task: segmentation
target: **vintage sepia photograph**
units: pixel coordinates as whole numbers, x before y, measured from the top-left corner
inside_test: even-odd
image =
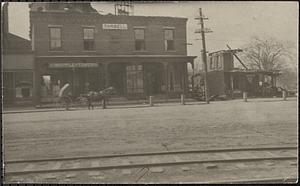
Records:
[[[187,183],[201,184],[298,183],[298,79],[299,1],[96,1],[12,2],[1,2],[1,25],[2,145],[2,176],[4,184],[180,184]]]

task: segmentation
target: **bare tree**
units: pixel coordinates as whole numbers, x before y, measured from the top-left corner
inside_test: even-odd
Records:
[[[287,59],[291,57],[290,50],[292,46],[291,43],[279,41],[273,38],[269,38],[265,40],[261,39],[257,37],[253,37],[250,43],[244,47],[244,56],[246,59],[247,64],[252,68],[256,69],[269,70],[282,69]]]

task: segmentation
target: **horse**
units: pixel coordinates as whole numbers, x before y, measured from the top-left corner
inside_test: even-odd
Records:
[[[105,89],[98,92],[94,91],[90,91],[86,94],[79,95],[81,96],[77,98],[78,100],[83,101],[83,100],[88,103],[88,109],[94,109],[93,102],[102,102],[102,106],[104,110],[106,107],[106,102],[109,96],[115,94],[116,92],[115,88],[113,87],[109,87]]]
[[[72,101],[70,95],[69,95],[71,91],[71,87],[69,83],[67,83],[60,89],[59,94],[59,99],[62,104],[65,105],[66,110],[69,110],[69,106]]]

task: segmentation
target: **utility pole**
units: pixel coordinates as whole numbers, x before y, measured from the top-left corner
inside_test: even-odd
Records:
[[[202,14],[202,10],[203,9],[199,8],[199,17],[194,18],[197,20],[199,19],[200,21],[200,26],[201,26],[200,30],[196,30],[195,33],[201,33],[202,41],[202,57],[204,66],[205,76],[205,93],[206,103],[209,104],[209,96],[208,83],[207,60],[206,51],[205,34],[206,33],[212,32],[211,30],[207,29],[204,28],[204,21],[202,20],[206,20],[209,18],[204,17]]]

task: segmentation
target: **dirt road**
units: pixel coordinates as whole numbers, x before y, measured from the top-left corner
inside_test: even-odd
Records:
[[[261,99],[253,99],[246,103],[239,100],[220,102],[213,102],[208,105],[196,103],[188,105],[170,104],[163,104],[155,107],[100,109],[92,110],[60,111],[33,113],[3,114],[4,144],[4,151],[5,159],[25,159],[55,157],[64,157],[82,155],[96,155],[116,153],[153,151],[166,150],[218,148],[243,146],[248,147],[257,145],[262,146],[297,144],[297,100],[282,101],[278,99],[265,100]]]

